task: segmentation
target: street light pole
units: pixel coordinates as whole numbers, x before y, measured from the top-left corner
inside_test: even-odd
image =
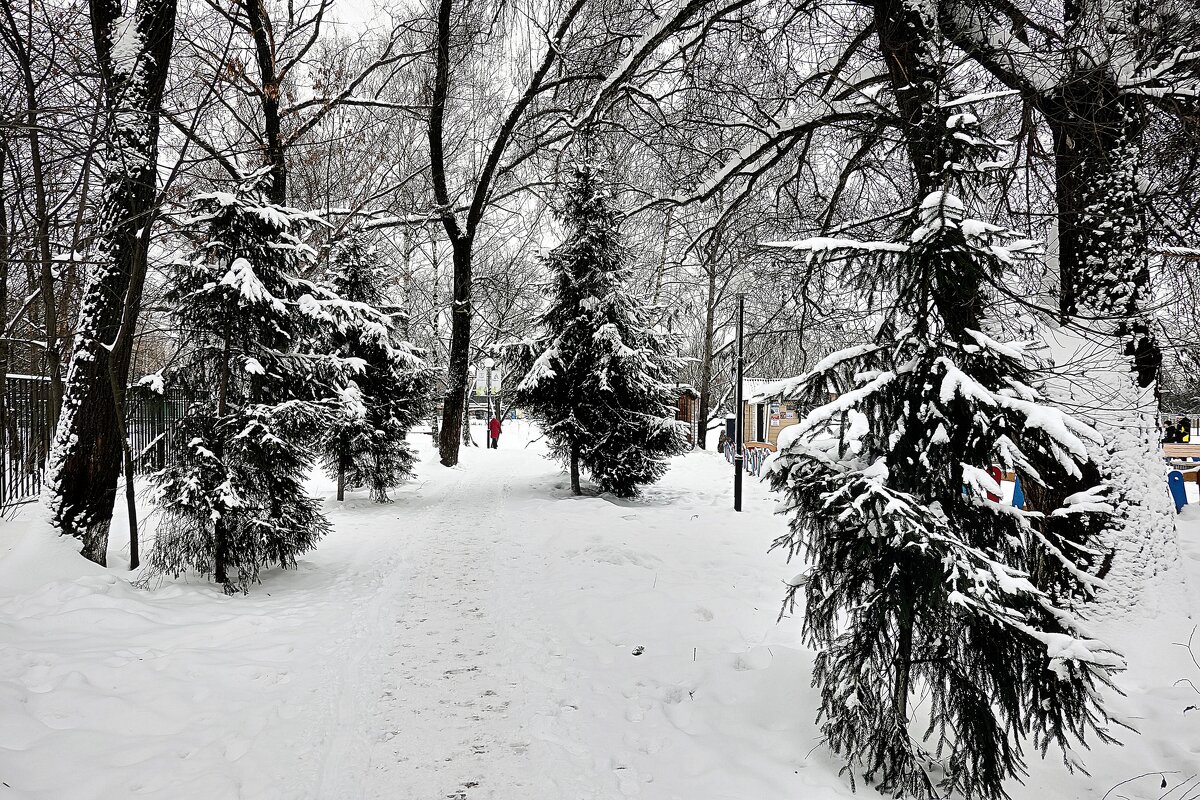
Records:
[[[736,295],[738,299],[737,338],[737,355],[735,405],[736,422],[735,429],[734,460],[734,510],[739,513],[742,509],[742,497],[744,418],[743,383],[744,355],[743,350],[744,328],[744,293],[740,292]]]
[[[483,361],[486,372],[486,391],[489,421],[494,414],[493,409],[491,381],[492,375],[492,370],[496,362],[489,357]]]

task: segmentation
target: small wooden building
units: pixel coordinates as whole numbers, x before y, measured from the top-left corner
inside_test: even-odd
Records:
[[[780,432],[788,427],[799,423],[804,417],[797,403],[781,400],[782,381],[770,379],[744,379],[743,389],[745,398],[743,412],[743,439],[747,442],[762,442],[777,445]]]
[[[677,392],[677,404],[676,420],[688,423],[689,441],[694,447],[697,435],[699,393],[692,386],[685,384],[676,384],[675,388]]]

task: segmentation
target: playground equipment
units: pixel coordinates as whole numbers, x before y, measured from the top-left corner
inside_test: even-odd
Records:
[[[1186,476],[1192,475],[1200,487],[1200,444],[1176,445],[1169,444],[1164,446],[1164,458],[1170,465],[1179,467],[1168,472],[1168,488],[1178,514],[1188,503],[1186,492]],[[762,467],[770,455],[777,450],[776,446],[763,442],[746,442],[744,461],[746,471],[753,476],[760,476]],[[1021,509],[1026,508],[1026,501],[1019,477],[1015,473],[1002,471],[998,466],[993,465],[988,468],[988,472],[997,482],[1008,481],[1013,483],[1012,506]],[[731,464],[734,459],[734,444],[728,441],[724,449],[725,458]],[[994,502],[1000,502],[1000,496],[987,491],[987,498]]]
[[[1167,465],[1172,468],[1167,477],[1168,488],[1178,514],[1188,503],[1186,493],[1186,480],[1189,475],[1194,477],[1198,485],[1200,485],[1200,444],[1180,443],[1165,443],[1162,447],[1163,458]]]

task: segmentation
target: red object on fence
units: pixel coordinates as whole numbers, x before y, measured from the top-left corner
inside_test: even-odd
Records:
[[[998,466],[994,465],[988,467],[987,472],[998,484],[1001,482],[1002,472]],[[1000,501],[1000,496],[991,492],[986,492],[987,499],[996,502]]]

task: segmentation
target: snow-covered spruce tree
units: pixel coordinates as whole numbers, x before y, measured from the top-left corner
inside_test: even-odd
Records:
[[[820,723],[824,737],[852,777],[858,772],[895,797],[933,798],[956,792],[968,798],[1005,798],[1004,781],[1025,775],[1023,744],[1029,738],[1042,754],[1051,743],[1061,748],[1068,769],[1083,768],[1072,748],[1089,734],[1109,741],[1108,722],[1098,690],[1124,662],[1087,632],[1074,610],[1102,584],[1093,574],[1101,560],[1096,538],[1111,511],[1088,449],[1099,441],[1094,430],[1044,402],[1032,383],[1023,345],[999,343],[985,333],[985,286],[1009,259],[1033,256],[1032,246],[987,223],[967,218],[958,198],[940,190],[925,197],[910,236],[902,242],[858,242],[821,238],[791,244],[817,258],[883,259],[895,308],[873,341],[832,355],[793,383],[787,394],[813,407],[793,444],[777,458],[771,473],[772,487],[785,494],[790,531],[774,543],[809,563],[787,592],[785,611],[804,595],[804,637],[818,651],[812,681],[821,691]],[[987,466],[1013,470],[1045,500],[1038,510],[1019,510],[987,498],[1001,493]],[[965,142],[980,141],[973,116],[962,115],[943,122]]]
[[[541,422],[553,456],[564,461],[569,468],[573,493],[580,494],[580,468],[586,470],[601,490],[623,497],[636,495],[639,486],[658,480],[667,470],[666,458],[686,450],[686,435],[675,419],[674,396],[666,380],[679,363],[673,343],[653,325],[653,308],[631,288],[627,255],[606,195],[593,166],[578,165],[560,216],[566,230],[565,240],[550,252],[546,262],[554,281],[551,303],[539,320],[540,337],[517,348],[517,374],[525,374],[515,390],[515,402],[533,412]]]
[[[334,340],[335,351],[346,358],[360,359],[364,370],[350,380],[345,407],[322,432],[320,441],[322,464],[328,473],[339,480],[339,485],[367,485],[375,502],[388,502],[388,491],[412,475],[415,457],[406,437],[408,430],[429,410],[432,375],[413,346],[400,338],[391,318],[385,328],[373,323],[348,325]],[[335,293],[347,300],[383,309],[387,301],[384,288],[388,271],[364,232],[354,230],[333,247],[330,282]]]
[[[313,256],[301,237],[312,220],[299,212],[266,203],[252,184],[233,194],[208,194],[194,199],[191,226],[205,229],[206,238],[196,257],[173,273],[166,297],[188,345],[184,360],[168,377],[208,395],[194,403],[178,426],[178,460],[153,477],[161,517],[150,562],[156,570],[178,574],[187,569],[211,575],[229,591],[245,590],[266,563],[289,567],[329,529],[316,500],[306,495],[302,484],[313,462],[312,440],[343,408],[349,377],[362,369],[361,361],[321,352],[321,341],[349,327],[374,321],[383,336],[385,318],[367,307],[343,299],[295,275]]]

